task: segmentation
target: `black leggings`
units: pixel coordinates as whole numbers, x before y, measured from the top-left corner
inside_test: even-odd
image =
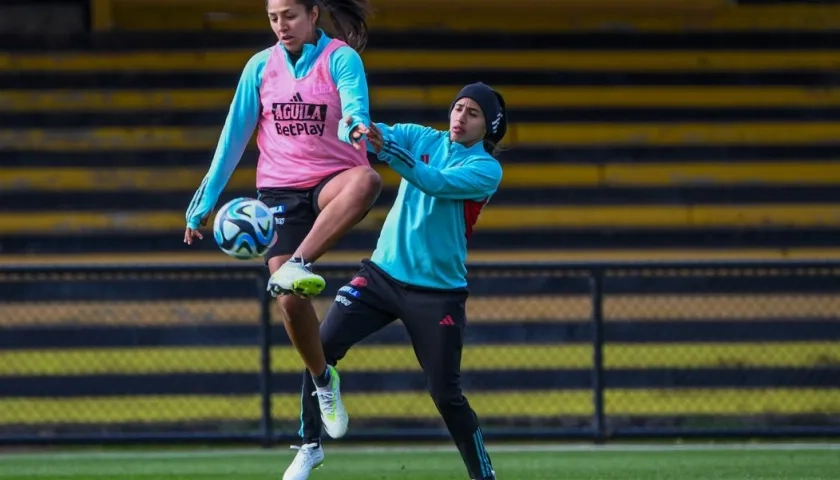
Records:
[[[461,454],[471,479],[494,478],[492,467],[485,448],[477,417],[461,390],[460,369],[466,319],[465,305],[468,294],[467,290],[439,291],[411,288],[393,279],[371,262],[365,262],[362,268],[348,284],[341,288],[320,329],[326,359],[329,364],[336,365],[352,346],[400,318],[406,327],[416,356],[424,373],[431,396]],[[321,431],[320,412],[317,399],[313,394],[315,386],[309,373],[305,371],[303,383],[301,435],[306,443],[319,440]]]

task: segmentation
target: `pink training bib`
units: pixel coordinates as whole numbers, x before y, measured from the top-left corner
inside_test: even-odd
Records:
[[[365,147],[358,151],[338,138],[338,126],[342,120],[341,101],[330,71],[330,55],[338,48],[347,44],[333,38],[318,57],[311,71],[301,79],[295,79],[286,64],[286,51],[278,44],[272,49],[265,67],[260,93],[262,109],[257,138],[259,153],[257,168],[257,188],[284,188],[305,189],[314,187],[324,178],[336,172],[357,166],[368,165]]]

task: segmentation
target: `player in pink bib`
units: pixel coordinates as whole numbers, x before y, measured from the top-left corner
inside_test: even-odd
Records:
[[[266,6],[268,17],[279,42],[253,56],[243,71],[210,169],[195,194],[186,214],[185,243],[191,244],[194,238],[203,238],[197,229],[206,223],[223,189],[239,161],[255,129],[259,152],[256,180],[259,197],[275,214],[277,240],[266,256],[271,276],[267,289],[279,300],[287,333],[301,356],[315,384],[325,430],[334,438],[342,437],[347,431],[348,417],[340,397],[340,380],[335,368],[327,365],[320,340],[318,319],[309,298],[319,294],[325,287],[324,279],[311,271],[310,262],[318,259],[359,221],[373,205],[381,190],[381,179],[368,162],[364,137],[370,122],[368,90],[364,68],[359,54],[367,40],[367,0],[267,0]],[[330,37],[318,26],[322,11],[328,11],[341,40]]]
[[[323,179],[352,167],[369,167],[366,151],[356,149],[339,138],[339,127],[342,116],[341,99],[332,78],[330,59],[331,54],[347,44],[337,39],[328,39],[322,35],[323,39],[328,40],[309,73],[298,80],[289,70],[286,63],[287,55],[283,48],[275,47],[271,51],[265,65],[260,89],[261,111],[257,141],[260,153],[257,169],[257,189],[266,189],[278,187],[300,189],[314,188]]]

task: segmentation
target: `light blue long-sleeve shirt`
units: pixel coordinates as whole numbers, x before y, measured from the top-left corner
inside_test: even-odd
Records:
[[[187,227],[197,229],[201,220],[212,211],[221,193],[239,162],[259,121],[261,112],[260,91],[265,67],[272,47],[255,54],[246,65],[241,76],[209,170],[196,192],[186,212]],[[341,100],[342,110],[342,119],[339,124],[338,135],[340,140],[350,143],[350,133],[358,124],[370,125],[368,88],[364,66],[359,54],[349,46],[341,46],[330,55],[330,71]],[[323,32],[319,30],[319,39],[316,45],[305,44],[301,56],[294,65],[287,57],[287,69],[299,80],[312,70],[316,61],[331,39]],[[353,122],[348,126],[343,120],[352,116]],[[278,43],[275,48],[285,48]]]
[[[396,200],[385,220],[371,261],[397,280],[413,286],[440,289],[456,289],[466,287],[466,273],[467,242],[482,207],[497,190],[502,178],[502,168],[498,161],[485,151],[481,142],[469,148],[449,140],[449,131],[440,131],[416,124],[397,124],[392,126],[376,123],[383,135],[384,145],[378,157],[403,177]],[[373,152],[373,147],[368,141],[368,150]]]

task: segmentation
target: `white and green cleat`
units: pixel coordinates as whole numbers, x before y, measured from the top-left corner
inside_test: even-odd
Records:
[[[348,429],[349,418],[341,398],[340,389],[340,378],[336,369],[332,366],[328,366],[330,374],[330,384],[326,387],[316,387],[316,391],[312,394],[317,396],[320,408],[322,423],[327,434],[333,438],[340,438],[344,436]]]
[[[310,269],[310,264],[305,264],[300,261],[290,260],[282,265],[269,279],[267,289],[273,296],[282,295],[299,295],[305,297],[313,297],[318,295],[324,290],[326,283],[323,277],[314,273]]]
[[[291,446],[298,451],[293,461],[283,475],[283,480],[307,480],[311,472],[321,466],[324,459],[324,455],[322,447],[316,443],[306,444],[300,447]]]

